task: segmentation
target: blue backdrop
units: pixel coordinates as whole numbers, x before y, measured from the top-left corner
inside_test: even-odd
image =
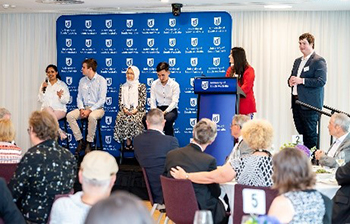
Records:
[[[140,82],[146,83],[148,96],[152,82],[157,78],[156,67],[159,62],[165,61],[169,63],[171,73],[170,77],[175,79],[180,85],[180,91],[179,116],[175,124],[175,135],[178,139],[181,147],[187,144],[192,136],[192,131],[197,115],[197,97],[193,92],[193,81],[195,76],[224,76],[226,70],[229,65],[229,55],[231,47],[231,32],[232,20],[230,15],[225,12],[201,12],[197,13],[182,13],[177,18],[170,13],[152,14],[148,13],[140,14],[77,15],[59,17],[56,23],[57,31],[57,62],[62,80],[66,82],[70,90],[71,100],[67,106],[69,111],[76,109],[76,98],[79,80],[82,76],[81,69],[81,62],[86,58],[95,58],[98,63],[97,72],[107,79],[108,89],[105,107],[106,112],[102,122],[103,148],[114,155],[118,155],[119,144],[113,140],[113,130],[118,109],[118,97],[119,85],[125,82],[125,72],[128,66],[133,65],[137,66],[141,71]],[[76,143],[69,129],[70,148],[76,147]]]

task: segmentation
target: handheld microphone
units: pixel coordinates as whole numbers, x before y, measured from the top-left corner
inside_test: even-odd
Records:
[[[47,87],[43,87],[43,93],[45,93]],[[48,78],[46,76],[45,81],[47,84],[48,82]]]

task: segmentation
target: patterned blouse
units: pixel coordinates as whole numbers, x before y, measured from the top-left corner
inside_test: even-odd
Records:
[[[283,195],[290,200],[293,206],[295,213],[292,220],[291,220],[290,224],[295,223],[309,223],[320,224],[324,223],[324,218],[326,211],[325,203],[323,197],[321,193],[315,190],[307,190],[303,191],[296,191],[284,193]]]
[[[236,173],[236,179],[237,183],[245,185],[254,186],[265,187],[269,187],[273,185],[272,178],[273,169],[272,166],[272,159],[270,156],[248,155],[250,156],[243,157],[236,159],[230,159],[230,163],[232,167]]]
[[[76,175],[76,160],[70,151],[58,145],[57,141],[51,140],[47,140],[29,149],[20,162],[15,173],[8,186],[12,193],[15,202],[22,213],[26,220],[36,223],[46,223],[56,194],[64,194],[69,192],[73,187]]]
[[[16,144],[5,142],[0,142],[0,164],[7,164],[11,163],[11,164],[15,163],[19,163],[22,157],[22,149],[15,145]]]

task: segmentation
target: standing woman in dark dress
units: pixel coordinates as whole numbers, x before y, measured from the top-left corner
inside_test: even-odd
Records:
[[[244,97],[240,98],[239,110],[239,114],[249,115],[252,119],[254,113],[256,112],[256,106],[253,88],[254,84],[255,75],[253,67],[251,67],[247,61],[245,51],[242,47],[233,47],[229,56],[231,66],[227,70],[226,77],[237,77],[239,86],[246,95],[245,99]]]
[[[142,133],[144,127],[142,123],[142,119],[145,115],[146,93],[146,88],[145,84],[139,83],[139,77],[140,73],[139,69],[135,66],[131,66],[127,69],[126,76],[127,82],[120,86],[119,95],[119,111],[116,118],[116,122],[114,130],[114,139],[120,143],[126,140],[126,150],[133,150],[132,139],[136,136]]]

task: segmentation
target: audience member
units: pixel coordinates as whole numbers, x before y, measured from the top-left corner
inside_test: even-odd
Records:
[[[11,119],[11,113],[5,108],[0,108],[0,119]]]
[[[333,204],[332,223],[350,223],[350,169],[350,161],[343,166],[338,167],[336,172],[335,177],[339,185],[341,186],[336,193],[332,200],[333,200]]]
[[[116,118],[116,122],[114,130],[114,139],[120,143],[126,139],[126,150],[133,150],[132,142],[133,138],[138,135],[142,133],[144,128],[142,122],[143,117],[145,116],[146,92],[146,88],[145,84],[139,83],[139,79],[140,73],[139,69],[135,66],[130,66],[127,70],[126,74],[127,82],[121,85],[119,91],[119,111]]]
[[[217,133],[217,128],[215,123],[209,119],[203,118],[195,125],[193,132],[193,141],[188,145],[182,148],[176,149],[171,151],[167,154],[165,168],[167,176],[171,176],[169,171],[174,167],[180,166],[190,172],[211,171],[216,169],[217,167],[215,158],[208,154],[204,153],[205,149],[215,140]],[[209,210],[212,212],[214,223],[227,223],[227,218],[224,206],[219,198],[221,191],[219,185],[212,182],[204,182],[200,184],[194,183],[193,185],[197,200],[199,205],[199,209],[204,210]],[[183,179],[189,179],[188,175],[186,174]]]
[[[272,160],[270,152],[267,149],[271,146],[273,135],[273,129],[271,124],[264,120],[251,120],[244,124],[242,131],[243,140],[246,141],[250,148],[255,151],[250,155],[236,159],[232,159],[224,165],[210,172],[204,172],[186,173],[186,171],[179,166],[172,168],[170,174],[177,179],[188,179],[195,183],[201,184],[216,183],[223,183],[231,181],[232,179],[236,177],[237,183],[245,185],[268,187],[272,185]]]
[[[46,73],[47,77],[45,81],[41,85],[39,90],[38,99],[42,104],[41,109],[47,111],[51,114],[58,120],[59,120],[65,117],[67,110],[66,105],[69,101],[70,97],[70,93],[68,88],[66,84],[62,81],[60,76],[56,65],[51,64],[46,67]],[[59,131],[61,140],[67,138],[67,134],[59,128]]]
[[[82,64],[82,72],[84,77],[80,79],[79,85],[78,87],[77,104],[78,109],[73,110],[67,114],[67,120],[73,132],[74,137],[78,144],[75,154],[78,155],[84,149],[86,154],[92,150],[91,144],[94,140],[96,130],[97,120],[101,119],[104,115],[104,109],[103,109],[106,97],[107,91],[107,83],[104,77],[103,77],[96,72],[97,67],[97,63],[95,59],[91,58],[89,59],[85,59]],[[88,119],[88,132],[86,141],[83,140],[82,134],[77,122],[78,119]]]
[[[242,134],[241,136],[241,131],[244,123],[248,122],[251,119],[247,116],[238,114],[233,117],[232,122],[230,127],[231,129],[231,134],[237,142],[234,147],[227,160],[228,161],[232,159],[233,158],[238,158],[253,153],[254,150],[251,149],[243,139]]]
[[[311,163],[308,157],[301,151],[295,148],[286,148],[277,153],[273,158],[273,164],[274,170],[273,179],[274,183],[273,188],[278,189],[280,194],[279,196],[275,198],[271,205],[268,215],[276,217],[281,223],[321,223],[326,224],[331,223],[332,203],[330,199],[314,189],[315,181],[316,183],[315,174],[312,169]]]
[[[76,162],[74,157],[70,151],[58,145],[56,140],[58,136],[58,122],[53,116],[46,111],[35,111],[30,115],[28,133],[33,146],[25,153],[16,170],[14,175],[9,184],[9,188],[12,192],[13,197],[15,202],[28,223],[46,223],[54,200],[55,195],[68,193],[72,188],[75,180],[76,172]]]
[[[103,199],[109,197],[112,188],[116,179],[116,174],[118,171],[118,166],[114,157],[107,152],[99,151],[93,151],[85,156],[82,162],[78,176],[79,176],[79,181],[82,185],[83,192],[82,190],[68,197],[59,198],[53,205],[50,218],[50,224],[57,224],[62,223],[69,224],[83,224],[90,209],[94,204]]]
[[[150,99],[151,109],[152,109],[157,107],[163,111],[164,115],[166,121],[164,129],[165,134],[174,136],[173,124],[177,118],[178,114],[177,108],[178,106],[180,91],[179,84],[174,80],[169,77],[170,73],[169,68],[169,64],[165,62],[162,62],[157,65],[157,71],[158,79],[152,83],[151,90]]]
[[[85,224],[109,224],[113,223],[122,224],[153,224],[154,222],[143,202],[135,196],[125,192],[118,192],[113,194],[108,198],[101,201],[94,205],[89,212],[85,222]]]
[[[164,166],[167,153],[171,150],[179,147],[178,140],[172,136],[164,135],[162,131],[164,127],[165,121],[163,113],[160,109],[154,108],[147,113],[147,117],[146,121],[147,125],[147,131],[136,137],[134,141],[135,151],[135,155],[141,167],[145,168],[148,178],[149,183],[151,188],[153,199],[156,203],[163,204],[163,198],[161,185],[159,176],[164,173]]]
[[[0,119],[0,164],[9,163],[19,163],[22,157],[22,152],[21,148],[20,148],[14,144],[15,134],[14,126],[13,125],[10,119]]]
[[[26,223],[21,213],[18,209],[16,205],[14,204],[12,196],[10,191],[9,190],[5,181],[3,178],[0,178],[0,219],[2,219],[3,220],[5,224],[24,224]]]
[[[350,123],[350,119],[346,114],[336,113],[332,115],[328,125],[329,134],[335,137],[335,141],[330,147],[326,153],[320,149],[315,152],[315,157],[319,162],[320,165],[329,167],[334,168],[338,166],[336,160],[342,156],[344,157],[346,163],[350,162],[350,136],[349,131]]]

